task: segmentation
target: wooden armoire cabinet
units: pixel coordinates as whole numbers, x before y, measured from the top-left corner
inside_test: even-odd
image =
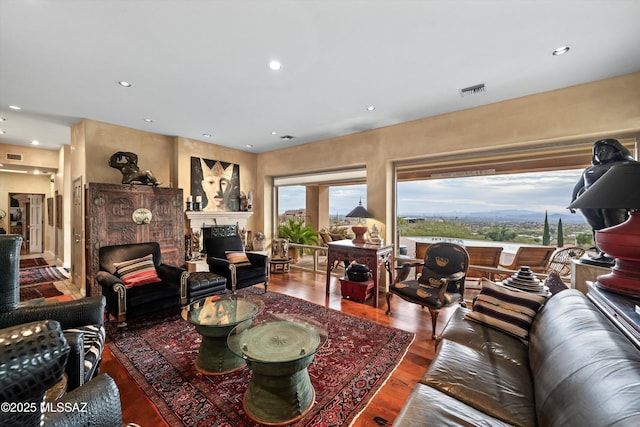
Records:
[[[156,241],[160,244],[163,262],[172,265],[181,266],[185,263],[183,189],[165,188],[142,185],[131,185],[96,183],[89,183],[86,192],[86,234],[85,238],[86,262],[86,289],[88,295],[102,295],[101,290],[94,277],[99,269],[98,252],[100,247],[121,244]]]

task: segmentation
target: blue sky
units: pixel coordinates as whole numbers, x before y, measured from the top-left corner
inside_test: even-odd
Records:
[[[582,173],[583,169],[576,170],[473,177],[404,182],[398,184],[398,214],[404,216],[443,214],[448,215],[472,212],[481,212],[501,210],[521,209],[553,213],[569,213],[566,208],[571,201],[572,190]],[[360,198],[366,208],[366,184],[350,186],[336,186],[330,188],[330,215],[344,215],[356,206]],[[303,208],[305,204],[305,191],[303,186],[280,188],[279,210],[281,214],[284,210]]]

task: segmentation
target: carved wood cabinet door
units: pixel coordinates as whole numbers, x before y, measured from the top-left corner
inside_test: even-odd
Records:
[[[122,244],[156,241],[160,244],[163,262],[178,266],[184,265],[184,226],[183,189],[164,188],[140,185],[132,185],[88,183],[86,205],[86,230],[87,294],[92,295],[101,295],[101,290],[94,277],[99,269],[98,252],[100,247]]]

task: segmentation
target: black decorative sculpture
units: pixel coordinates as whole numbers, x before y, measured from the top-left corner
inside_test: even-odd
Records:
[[[161,184],[155,177],[151,171],[147,170],[141,171],[137,165],[138,157],[135,153],[129,152],[123,152],[119,151],[112,155],[109,160],[109,166],[116,169],[120,170],[123,176],[122,180],[122,184],[140,184],[157,186]]]
[[[572,202],[583,193],[612,167],[619,164],[634,162],[636,161],[628,150],[617,139],[603,139],[595,142],[593,146],[592,165],[584,170],[580,179],[576,184],[573,190],[572,197]],[[592,228],[594,235],[596,231],[623,223],[628,217],[628,211],[625,209],[603,209],[590,208],[588,209],[580,209],[582,214]],[[583,262],[597,265],[612,266],[615,261],[611,258],[606,256],[600,249],[596,247],[598,253],[595,257],[589,258],[584,258]],[[629,192],[637,189],[629,188]],[[571,213],[575,213],[575,209],[571,209]]]

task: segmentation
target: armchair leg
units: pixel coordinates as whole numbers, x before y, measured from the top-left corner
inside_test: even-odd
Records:
[[[437,319],[439,314],[439,310],[429,308],[430,313],[432,321],[432,339],[436,340],[436,331]]]
[[[391,304],[390,306],[391,297],[394,295],[389,292],[387,292],[386,295],[387,309],[385,313],[387,315],[389,315],[391,312]]]

